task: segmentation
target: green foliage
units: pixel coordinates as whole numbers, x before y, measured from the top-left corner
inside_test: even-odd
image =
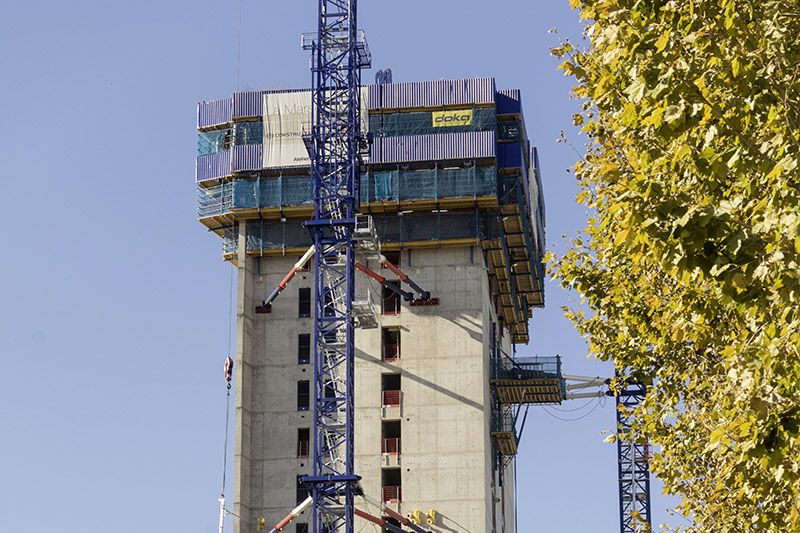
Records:
[[[572,119],[590,139],[586,157],[575,166],[582,189],[578,199],[596,214],[565,256],[552,260],[551,272],[580,293],[591,312],[567,311],[589,342],[593,353],[654,384],[637,418],[636,431],[661,447],[651,466],[669,492],[681,495],[680,511],[693,521],[690,531],[737,532],[749,531],[800,532],[800,188],[800,1],[788,0],[570,0],[587,22],[586,38],[590,44],[583,52],[567,42],[552,52],[563,59],[562,69],[578,81],[574,92],[584,103],[582,114]]]

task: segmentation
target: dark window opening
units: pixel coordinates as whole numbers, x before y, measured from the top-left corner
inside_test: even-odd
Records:
[[[310,364],[311,346],[311,338],[310,334],[299,334],[298,337],[298,364]]]
[[[382,328],[382,359],[385,361],[391,361],[399,359],[401,355],[400,332],[400,328]]]
[[[299,288],[298,291],[299,305],[299,309],[298,316],[301,318],[307,318],[311,316],[311,288]]]
[[[297,411],[308,411],[310,403],[310,389],[308,380],[302,380],[297,382]]]
[[[333,299],[330,292],[325,292],[323,296],[325,304],[323,316],[327,317],[331,317],[335,316],[335,309],[333,303]]]
[[[297,475],[296,480],[296,502],[298,505],[304,501],[308,498],[310,494],[309,490],[307,486],[301,482],[301,478],[305,475]]]
[[[309,456],[310,434],[310,428],[298,428],[297,447],[297,458],[306,458]]]
[[[381,452],[384,454],[401,454],[401,425],[400,421],[384,421],[382,424],[382,437]]]
[[[383,286],[382,289],[382,314],[392,315],[400,313],[401,307],[401,303],[400,296],[387,287]],[[399,281],[395,280],[391,280],[394,285],[399,286]]]
[[[401,375],[399,374],[382,374],[382,406],[399,406],[401,401],[401,392],[400,381]]]
[[[333,384],[329,383],[325,385],[324,390],[324,397],[328,399],[336,398],[336,390]]]
[[[309,531],[309,524],[305,523],[297,523],[296,526],[295,533],[308,533]]]
[[[394,468],[390,469],[382,469],[382,494],[384,502],[398,502],[402,501],[401,486],[401,468]]]
[[[401,251],[386,251],[382,252],[387,261],[397,267],[400,267],[401,255]],[[386,267],[381,266],[382,269]]]

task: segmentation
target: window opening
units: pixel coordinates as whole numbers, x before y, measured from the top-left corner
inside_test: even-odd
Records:
[[[400,296],[387,287],[383,286],[382,289],[382,314],[389,315],[395,315],[400,313],[401,305]],[[395,285],[400,286],[399,280],[391,280]]]
[[[382,421],[382,435],[381,452],[384,454],[400,454],[401,450],[401,425],[400,421]]]
[[[382,374],[382,406],[399,406],[401,398],[401,376],[398,372],[397,374]]]
[[[401,486],[401,468],[382,469],[382,482],[383,502],[398,502],[402,501]]]
[[[305,475],[296,475],[296,502],[298,505],[308,498],[309,494],[310,496],[309,489],[301,482],[301,478]]]
[[[297,411],[308,411],[310,403],[310,389],[308,380],[302,380],[297,382]]]
[[[395,266],[400,267],[401,257],[401,251],[386,251],[382,253],[386,259]],[[382,264],[380,268],[385,269]]]
[[[382,328],[382,359],[385,361],[392,361],[400,359],[401,353],[400,328]]]
[[[297,447],[297,458],[307,458],[309,455],[310,433],[310,428],[298,428]]]
[[[299,288],[298,291],[299,305],[299,309],[298,316],[301,318],[307,318],[311,316],[311,288]]]
[[[311,344],[311,338],[310,334],[298,334],[298,364],[310,364]]]

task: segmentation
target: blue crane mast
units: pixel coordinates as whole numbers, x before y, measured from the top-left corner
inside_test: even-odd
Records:
[[[356,216],[359,210],[358,189],[362,152],[366,143],[361,130],[360,101],[361,69],[370,66],[371,59],[364,35],[357,27],[357,0],[319,0],[317,33],[303,35],[303,48],[312,52],[312,120],[310,132],[304,137],[311,159],[312,193],[315,217],[306,223],[316,249],[314,279],[315,314],[313,339],[314,347],[313,461],[312,475],[304,477],[303,482],[309,487],[313,501],[312,523],[313,533],[354,532],[354,499],[358,491],[359,478],[354,471],[354,322],[352,312],[355,287],[355,248],[353,236]]]
[[[649,457],[649,444],[645,442],[628,441],[624,438],[617,438],[619,497],[620,529],[621,533],[637,533],[645,523],[648,530],[652,527],[651,522]],[[631,432],[632,412],[642,401],[646,393],[646,385],[634,382],[626,382],[616,398],[617,430],[620,437]]]

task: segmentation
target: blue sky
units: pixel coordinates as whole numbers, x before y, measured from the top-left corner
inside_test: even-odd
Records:
[[[81,0],[66,2],[32,1],[6,4],[0,26],[0,177],[6,217],[0,276],[0,345],[4,377],[0,393],[1,531],[24,533],[53,529],[63,533],[215,531],[223,433],[224,395],[221,367],[227,353],[229,266],[220,260],[220,241],[196,222],[194,172],[196,102],[226,96],[236,88],[238,0],[104,2]],[[547,52],[558,40],[548,29],[558,26],[561,36],[580,36],[577,15],[568,9],[566,0],[481,2],[472,0],[361,1],[360,21],[368,36],[376,68],[392,67],[395,81],[495,75],[499,87],[521,87],[529,137],[539,147],[547,205],[547,236],[551,250],[564,250],[564,236],[577,233],[587,214],[574,201],[577,186],[565,170],[574,163],[576,153],[556,140],[563,129],[579,148],[583,143],[570,125],[577,104],[567,94],[572,83],[556,70],[557,62]],[[603,442],[603,430],[614,430],[612,400],[591,412],[580,403],[560,407],[577,411],[531,410],[519,453],[519,523],[521,532],[612,532],[618,530],[615,447]],[[309,86],[308,56],[299,47],[299,33],[314,29],[316,1],[242,0],[240,87],[252,89]],[[560,306],[575,299],[549,282],[546,309],[535,313],[532,343],[519,354],[561,354],[568,374],[610,375],[610,365],[585,360],[586,345],[563,317]],[[665,508],[676,503],[654,491],[655,524],[667,520]]]

